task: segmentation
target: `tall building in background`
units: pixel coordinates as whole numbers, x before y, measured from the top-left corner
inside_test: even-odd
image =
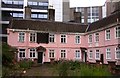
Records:
[[[102,14],[102,6],[97,6],[99,7],[77,7],[74,9],[78,12],[81,12],[81,23],[83,23],[88,24],[96,21],[102,18],[103,17]]]
[[[88,24],[96,21],[104,17],[106,17],[106,15],[108,15],[113,11],[110,11],[114,9],[111,9],[115,7],[112,7],[113,3],[113,0],[107,0],[106,4],[105,6],[84,7],[78,7],[70,8],[70,0],[2,0],[1,3],[2,20],[1,22],[2,24],[2,33],[0,33],[0,37],[2,37],[5,42],[7,39],[6,29],[8,26],[9,22],[12,18],[17,19],[24,19],[25,13],[25,9],[24,11],[25,6],[31,7],[30,8],[31,10],[30,17],[31,15],[30,19],[41,20],[47,20],[49,18],[48,16],[48,12],[49,10],[47,9],[51,8],[54,9],[55,14],[54,15],[54,19],[55,21],[64,22],[78,22],[84,24]],[[115,1],[116,5],[114,5],[114,6],[119,5]],[[111,2],[109,1],[112,1],[112,4],[110,4]],[[120,0],[116,0],[117,2]],[[120,6],[116,6],[118,7]],[[107,10],[106,8],[107,6]],[[117,9],[116,7],[115,9]]]
[[[9,22],[12,18],[17,19],[22,19],[26,18],[24,16],[26,15],[24,15],[25,13],[25,9],[23,9],[27,6],[29,6],[31,9],[31,17],[29,18],[33,19],[42,20],[47,20],[48,14],[48,0],[2,0],[1,2],[1,6],[2,20],[1,19],[2,27],[2,33],[0,33],[0,37],[2,37],[2,41],[6,41],[7,39],[6,29],[8,26]]]
[[[108,16],[115,12],[115,11],[119,10],[120,12],[120,0],[106,0],[106,15]]]
[[[88,24],[96,21],[106,16],[104,13],[107,12],[105,10],[105,6],[100,6],[86,7],[74,7],[70,8],[70,0],[63,0],[63,21],[67,22],[75,19],[74,12],[79,12],[81,16],[80,20],[81,18],[81,23],[86,24]]]

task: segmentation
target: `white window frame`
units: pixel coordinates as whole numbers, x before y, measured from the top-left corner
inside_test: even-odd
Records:
[[[88,35],[88,43],[92,43],[92,34]],[[90,37],[91,36],[91,38]],[[90,40],[91,39],[91,40]]]
[[[106,59],[111,59],[111,52],[110,48],[107,48],[106,51]]]
[[[18,35],[18,41],[20,42],[24,42],[25,41],[25,32],[19,32]],[[23,37],[21,41],[20,37]],[[21,33],[22,35],[20,35]],[[23,35],[23,34],[24,34],[24,35]]]
[[[81,42],[81,36],[79,35],[75,35],[75,44],[80,44]]]
[[[55,34],[51,34],[50,32],[49,37],[49,41],[50,43],[54,43],[55,41]],[[51,42],[51,40],[52,40],[52,41]]]
[[[36,58],[36,49],[34,48],[30,48],[29,51],[29,57],[32,58]],[[30,56],[31,54],[32,52],[32,56]],[[34,53],[35,56],[33,56]]]
[[[75,59],[81,59],[81,51],[79,50],[75,50]]]
[[[101,34],[98,33],[96,33],[94,34],[95,36],[95,42],[99,42],[99,38],[101,38],[99,36]],[[97,34],[98,34],[97,36],[96,34]],[[97,39],[98,36],[98,40]]]
[[[29,40],[30,42],[37,42],[37,33],[30,33],[29,36]],[[31,35],[32,37],[32,41],[31,40]],[[35,37],[35,41],[34,39]]]
[[[95,50],[95,58],[96,60],[100,60],[100,50],[97,49],[97,50]],[[99,53],[99,57],[97,58],[97,53]],[[98,51],[98,52],[97,52]]]
[[[60,41],[61,43],[65,44],[63,43],[67,43],[67,35],[65,34],[61,34],[60,36]],[[61,42],[62,40],[62,38],[63,38],[63,42]],[[62,37],[61,36],[65,36],[66,37]],[[64,39],[65,39],[65,40],[64,41]]]
[[[119,52],[119,57],[120,55],[120,48],[115,48],[115,59],[116,59],[120,59],[120,57],[118,58],[117,57],[117,52]]]
[[[53,49],[49,49],[49,52],[48,57],[51,58],[55,58],[55,50]],[[52,55],[53,55],[53,56],[52,57]]]
[[[110,40],[111,38],[111,36],[110,31],[111,33],[110,29],[109,29],[105,31],[105,40]],[[109,32],[108,33],[108,31],[109,31]]]
[[[118,27],[115,27],[115,37],[116,39],[119,38],[120,38],[120,37],[117,36],[119,36],[119,34],[120,30],[116,30],[116,28],[120,27],[120,26],[116,26]],[[118,34],[116,34],[117,31]]]
[[[91,50],[89,50],[89,59],[93,59],[93,51]]]
[[[18,55],[19,58],[26,58],[26,54],[26,49],[22,49],[25,50],[25,51],[20,51],[22,48],[20,49],[18,49],[18,53],[19,51]],[[22,57],[20,57],[20,53],[22,53]],[[23,52],[25,56],[23,57]]]
[[[61,51],[60,49],[60,58],[63,58],[61,59],[67,58],[66,50],[62,49]],[[63,55],[66,57],[62,57],[62,53]]]

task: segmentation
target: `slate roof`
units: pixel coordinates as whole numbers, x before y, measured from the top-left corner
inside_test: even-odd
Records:
[[[47,21],[39,20],[32,20],[34,19],[28,20],[24,19],[20,20],[15,19],[17,20],[12,20],[9,25],[10,25],[10,28],[13,29],[28,29],[28,27],[30,31],[31,30],[46,31],[59,32],[72,32],[76,33],[74,32],[79,33],[84,33],[87,27],[87,25],[83,25],[76,23],[67,23],[59,22],[49,21],[45,20]]]
[[[95,30],[109,25],[113,23],[117,22],[117,18],[118,18],[120,22],[120,12],[117,12],[109,16],[97,21],[90,24],[88,29],[87,32]]]
[[[120,12],[117,12],[107,17],[92,23],[88,25],[86,25],[78,23],[62,22],[48,21],[49,20],[44,21],[42,20],[38,20],[28,19],[30,20],[24,19],[15,19],[11,20],[10,24],[9,25],[10,28],[13,29],[28,29],[29,27],[29,30],[36,30],[41,31],[56,32],[64,32],[79,33],[83,33],[88,32],[99,29],[100,28],[107,26],[116,22],[117,22],[117,18],[120,22]]]

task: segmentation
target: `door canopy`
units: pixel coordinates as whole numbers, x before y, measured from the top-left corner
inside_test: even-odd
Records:
[[[80,47],[80,48],[82,52],[86,52],[87,48],[84,47]]]
[[[37,52],[45,52],[46,50],[46,48],[42,46],[40,46],[36,48]]]

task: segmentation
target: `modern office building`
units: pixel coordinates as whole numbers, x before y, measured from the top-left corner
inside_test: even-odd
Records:
[[[2,41],[6,41],[7,39],[6,29],[8,26],[9,22],[12,18],[17,19],[24,19],[25,14],[24,7],[27,6],[31,7],[31,19],[48,20],[47,19],[48,13],[47,9],[48,11],[48,0],[2,0],[1,2],[1,6],[2,20],[1,19],[2,27],[2,33],[0,33],[1,34],[0,36],[2,36]]]
[[[115,12],[116,10],[120,10],[119,6],[120,8],[120,0],[106,0],[106,15],[108,16]]]
[[[2,37],[2,40],[5,41],[7,40],[6,28],[8,27],[9,22],[12,18],[17,19],[22,19],[26,18],[24,17],[25,15],[24,16],[25,12],[25,9],[23,9],[27,6],[29,6],[31,9],[31,13],[28,15],[31,15],[31,18],[29,19],[42,20],[47,20],[48,18],[48,8],[51,7],[53,9],[55,9],[55,17],[54,17],[55,19],[53,20],[57,21],[61,21],[61,22],[63,21],[62,16],[63,18],[62,14],[63,16],[62,11],[62,6],[63,8],[62,4],[62,0],[56,0],[58,1],[54,0],[2,0],[1,3],[1,8],[2,18],[1,22],[2,26],[2,32],[0,33],[0,37]]]
[[[80,7],[78,6],[74,7],[70,7],[70,0],[65,0],[67,1],[64,0],[63,3],[63,21],[68,22],[66,21],[71,21],[75,20],[74,12],[79,12],[81,16],[80,19],[82,20],[80,22],[84,24],[88,24],[96,21],[100,19],[101,19],[106,16],[105,13],[106,15],[105,11],[106,13],[105,9],[107,9],[105,7],[107,6],[102,5],[104,6],[95,6],[91,7],[93,6],[89,7]]]
[[[107,6],[107,8],[111,6],[108,6],[106,5],[106,6],[99,6],[99,7],[75,7],[75,8],[70,8],[70,0],[3,0],[1,1],[2,4],[1,4],[1,11],[2,11],[2,20],[1,23],[2,23],[2,33],[0,33],[0,36],[2,36],[4,39],[3,40],[6,41],[7,35],[6,35],[6,29],[8,27],[8,24],[9,24],[9,20],[11,20],[13,17],[14,19],[23,19],[26,18],[24,17],[25,15],[24,14],[25,14],[24,7],[27,6],[31,7],[31,13],[29,15],[31,15],[31,18],[30,19],[36,19],[36,20],[47,20],[48,19],[48,9],[50,7],[50,8],[55,9],[55,14],[54,15],[56,16],[54,18],[55,21],[59,21],[59,22],[68,22],[68,21],[71,21],[74,22],[76,19],[80,21],[76,21],[80,23],[83,23],[83,24],[88,24],[96,21],[106,16],[106,12],[105,9],[106,9],[105,7]],[[109,9],[107,9],[107,13]],[[77,14],[75,14],[76,12]],[[108,15],[108,14],[107,14]]]

